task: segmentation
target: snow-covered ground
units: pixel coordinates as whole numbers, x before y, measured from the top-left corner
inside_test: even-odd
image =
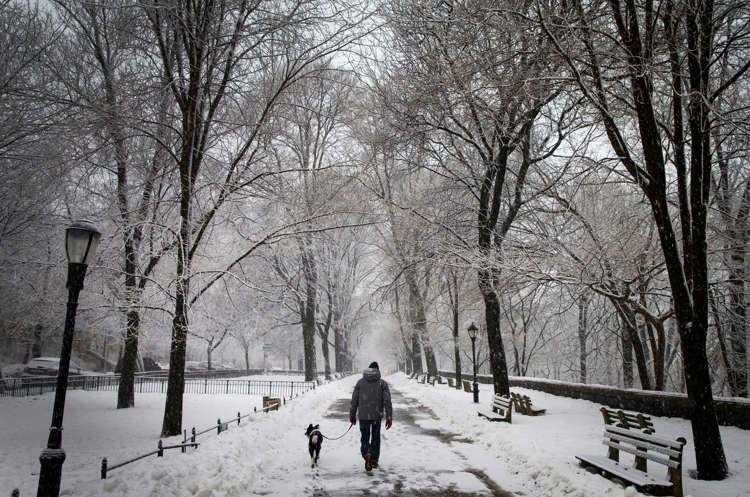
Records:
[[[636,496],[641,495],[579,468],[574,454],[604,454],[606,449],[601,443],[602,421],[597,404],[526,390],[537,406],[547,408],[547,415],[534,418],[514,414],[513,424],[491,423],[476,416],[472,395],[443,386],[434,387],[418,384],[401,374],[385,377],[394,387],[394,427],[383,434],[380,471],[368,476],[362,469],[356,426],[340,440],[325,440],[319,469],[310,469],[303,432],[308,423],[320,423],[322,432],[332,438],[342,434],[348,427],[346,408],[356,376],[324,385],[287,403],[279,412],[256,416],[220,435],[208,434],[199,440],[202,447],[185,455],[173,450],[161,458],[151,457],[113,471],[108,480],[99,480],[100,457],[107,456],[111,464],[153,449],[159,434],[164,396],[155,394],[137,395],[135,409],[116,411],[113,392],[69,392],[63,441],[68,457],[63,467],[62,495],[82,496],[169,497],[173,496],[234,497],[257,495],[362,495],[364,488],[385,496],[395,490],[453,488],[463,492],[455,495],[485,495],[494,485],[514,495],[533,497]],[[45,444],[53,394],[30,398],[0,398],[0,494],[19,486],[22,497],[36,493],[39,451]],[[680,419],[654,418],[658,435],[688,438],[683,473],[686,497],[750,497],[750,431],[722,427],[722,437],[733,476],[722,482],[694,481],[688,473],[695,465],[689,422]],[[239,395],[225,396],[189,395],[185,397],[185,426],[204,427],[260,404],[260,398]],[[490,402],[486,386],[479,396],[482,404]]]
[[[502,486],[511,492],[537,496],[575,496],[624,495],[620,487],[597,475],[593,475],[581,469],[574,456],[581,454],[606,455],[606,447],[601,443],[603,426],[599,405],[588,401],[560,397],[529,389],[513,388],[517,392],[528,394],[536,407],[548,409],[544,416],[532,417],[514,414],[512,424],[492,423],[475,416],[471,394],[451,389],[444,385],[434,387],[417,383],[399,374],[390,378],[396,388],[407,394],[417,397],[437,414],[440,420],[434,422],[434,427],[449,426],[452,430],[462,432],[495,455],[495,460],[487,461],[488,467],[501,467],[513,477]],[[718,482],[699,481],[691,478],[689,472],[696,468],[693,440],[689,421],[677,418],[653,417],[656,434],[669,438],[685,437],[688,442],[684,449],[683,470],[684,495],[698,497],[750,497],[750,431],[729,427],[721,427],[722,438],[731,473],[730,479]],[[491,387],[487,385],[480,385],[480,405],[489,404]],[[641,495],[630,488],[625,496]]]
[[[159,394],[136,393],[136,408],[116,410],[116,392],[92,392],[72,390],[67,392],[64,422],[63,447],[66,451],[66,460],[63,467],[63,493],[69,481],[90,480],[97,477],[102,458],[107,457],[110,465],[156,449],[163,417],[165,395]],[[38,482],[39,454],[46,445],[54,398],[54,392],[38,396],[28,397],[0,397],[0,495],[10,494],[12,488],[19,488],[22,496],[35,495]],[[262,396],[218,395],[185,394],[183,408],[183,428],[201,430],[215,424],[218,418],[226,419],[236,417],[238,411],[243,415],[262,407]],[[294,376],[269,375],[247,377],[256,380],[302,381],[304,377]],[[111,473],[126,475],[132,465]],[[198,438],[200,442],[217,436],[210,433]],[[181,455],[168,450],[165,458]],[[163,444],[174,443],[174,439],[165,439]],[[156,458],[148,458],[144,462],[149,465]],[[67,495],[79,495],[76,491]]]

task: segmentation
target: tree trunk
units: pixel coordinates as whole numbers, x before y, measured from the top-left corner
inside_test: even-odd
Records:
[[[636,328],[632,327],[629,321],[626,324],[626,331],[629,335],[629,339],[633,350],[641,387],[641,389],[648,390],[653,390],[652,386],[647,363],[646,356],[640,337]]]
[[[461,389],[462,379],[461,360],[459,346],[459,315],[456,302],[456,307],[454,307],[453,314],[453,331],[454,353],[455,361],[456,383],[456,389]]]
[[[579,350],[580,383],[587,384],[587,318],[587,300],[584,294],[580,294],[578,301],[578,328]]]
[[[479,285],[482,294],[485,306],[485,320],[487,328],[487,336],[490,354],[490,364],[492,369],[494,393],[502,395],[510,395],[508,373],[506,359],[500,326],[500,302],[494,290],[494,276],[489,269],[479,269],[478,274]]]
[[[210,342],[209,341],[207,348],[207,367],[208,371],[213,369],[212,364],[212,350],[213,350]]]
[[[43,328],[41,324],[37,324],[34,328],[33,343],[31,349],[31,358],[37,358],[43,356],[42,335]]]
[[[630,340],[630,333],[625,328],[626,325],[623,318],[620,319],[621,325],[621,330],[620,334],[623,358],[622,367],[623,365],[623,382],[624,388],[633,388],[634,381],[633,368],[633,350],[632,343]]]
[[[693,406],[691,410],[691,424],[694,432],[700,431],[703,437],[694,437],[696,460],[711,461],[716,465],[726,464],[715,412],[711,387],[711,381],[706,354],[705,343],[705,333],[689,333],[685,329],[681,345],[684,361],[685,382],[689,401]],[[718,470],[715,468],[702,468],[706,471],[712,472]],[[688,335],[691,339],[685,339]]]
[[[427,366],[428,374],[433,377],[438,375],[438,370],[435,355],[431,343],[430,339],[425,329],[423,337],[423,348],[425,356],[425,361]]]
[[[306,316],[303,326],[303,337],[304,357],[305,381],[314,381],[316,374],[316,360],[315,337],[315,329],[314,314]]]
[[[140,315],[138,311],[132,309],[125,314],[127,320],[124,349],[120,374],[120,379],[118,387],[118,396],[117,409],[128,408],[135,406],[134,397],[134,374],[136,370],[137,355],[138,349],[138,337],[140,325]]]
[[[192,183],[189,166],[185,167],[184,164],[191,164],[192,152],[186,144],[183,147],[183,159],[180,167],[181,171],[180,214],[181,221],[179,242],[177,247],[175,304],[170,351],[170,369],[161,437],[166,437],[180,435],[182,430],[182,420],[186,347],[189,323],[187,306],[189,298],[190,270],[191,211]]]
[[[651,340],[654,377],[654,388],[658,391],[664,391],[665,387],[665,372],[666,350],[666,336],[662,322],[659,326],[652,324],[647,324],[651,334],[656,335],[656,340]]]
[[[335,365],[336,371],[340,372],[344,371],[343,349],[342,344],[343,341],[341,331],[338,325],[334,327],[334,355]]]
[[[316,376],[316,351],[315,344],[316,324],[315,320],[316,314],[316,293],[314,287],[314,283],[308,281],[307,296],[304,306],[304,316],[302,325],[304,357],[305,381],[313,381]]]
[[[327,380],[331,380],[331,367],[329,350],[328,337],[328,332],[321,334],[321,342],[322,352],[324,360],[324,373]]]
[[[423,373],[423,368],[421,356],[421,349],[420,342],[418,336],[416,332],[412,332],[412,351],[411,358],[413,370],[419,374]]]
[[[641,386],[645,390],[652,390],[652,387],[646,357],[637,327],[637,321],[635,312],[626,304],[621,303],[617,300],[611,300],[620,316],[623,327],[623,332],[624,340],[630,343],[633,352]]]
[[[414,268],[410,267],[405,270],[404,273],[409,291],[409,316],[411,316],[411,326],[419,337],[425,356],[427,371],[430,376],[437,376],[438,372],[435,357],[426,327],[426,314],[424,302],[418,283]],[[420,370],[421,368],[421,359],[420,361]]]
[[[304,301],[300,303],[300,311],[302,323],[305,381],[313,381],[317,374],[315,339],[316,331],[316,318],[318,303],[318,275],[317,264],[313,250],[314,244],[309,234],[300,239],[300,254],[305,284],[305,296]]]
[[[731,352],[728,356],[727,369],[734,381],[729,383],[732,388],[732,395],[738,397],[748,397],[747,323],[745,297],[745,255],[743,247],[734,246],[730,252],[729,296],[730,300],[729,307],[729,317],[728,347]]]

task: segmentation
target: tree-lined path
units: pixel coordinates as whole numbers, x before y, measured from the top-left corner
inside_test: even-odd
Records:
[[[310,469],[304,437],[300,436],[299,441],[288,448],[288,456],[275,459],[264,474],[264,480],[252,495],[314,496],[319,497],[387,496],[423,497],[440,496],[452,497],[469,496],[510,497],[514,494],[505,491],[482,470],[473,466],[461,449],[466,449],[473,441],[454,432],[429,409],[423,406],[414,398],[405,395],[391,387],[394,412],[394,425],[389,431],[382,428],[380,466],[367,473],[359,453],[359,428],[355,426],[341,440],[324,440],[318,469]],[[348,424],[349,398],[339,398],[328,408],[324,419],[309,421],[320,425],[324,434],[332,438],[340,435]],[[471,449],[474,456],[481,457],[477,452],[484,449],[472,444]],[[267,494],[262,490],[265,484],[271,489]]]

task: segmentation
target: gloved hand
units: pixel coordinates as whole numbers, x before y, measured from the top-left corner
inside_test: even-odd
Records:
[[[392,425],[392,420],[387,420],[385,424],[386,430],[390,429]]]
[[[350,423],[351,425],[355,425],[356,423],[356,418],[352,417],[351,419],[350,417]]]

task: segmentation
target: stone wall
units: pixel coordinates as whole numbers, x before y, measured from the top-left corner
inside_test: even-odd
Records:
[[[519,387],[533,389],[560,396],[587,400],[614,408],[636,411],[656,416],[689,418],[690,406],[687,395],[679,393],[624,389],[600,385],[588,385],[550,380],[511,376],[509,379],[511,387]],[[719,425],[734,426],[744,429],[750,429],[750,399],[742,399],[714,397]],[[478,375],[477,383],[492,384],[491,376]],[[455,373],[441,370],[440,375],[454,377]],[[462,379],[467,379],[465,374]]]

